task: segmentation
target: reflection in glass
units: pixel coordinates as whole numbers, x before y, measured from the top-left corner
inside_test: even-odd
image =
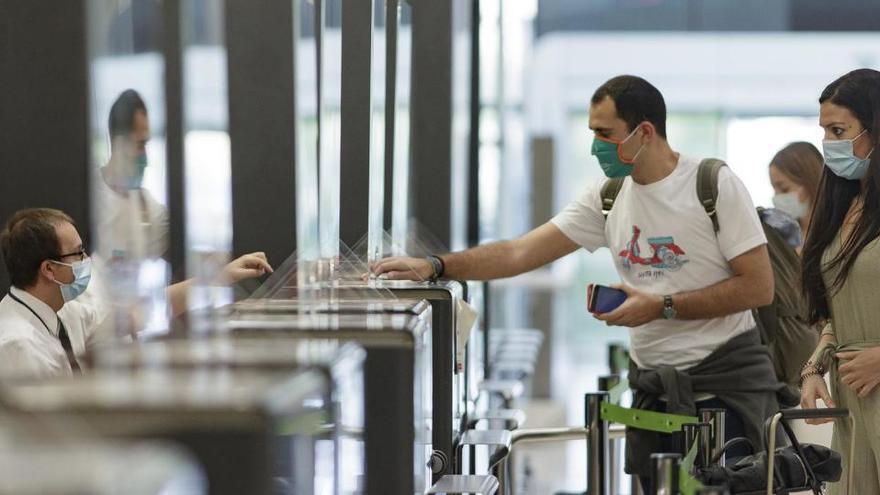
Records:
[[[95,244],[95,282],[85,301],[100,306],[107,302],[109,313],[100,332],[108,334],[129,335],[168,328],[164,288],[169,278],[168,263],[163,259],[168,247],[168,214],[164,203],[166,199],[164,61],[158,50],[161,39],[161,5],[158,1],[88,0],[88,37],[91,90],[91,158],[92,204]]]
[[[319,151],[320,219],[320,253],[322,258],[333,259],[338,257],[340,189],[340,140],[341,126],[340,113],[341,91],[341,35],[340,24],[334,21],[341,19],[342,0],[324,0],[321,4],[321,25],[319,57],[319,107],[320,145]]]
[[[372,0],[374,6],[373,11],[372,53],[370,87],[371,111],[371,134],[369,172],[368,239],[366,258],[367,264],[381,260],[384,228],[385,144],[385,127],[386,51],[385,0]]]
[[[395,81],[395,101],[387,105],[394,110],[394,149],[386,151],[393,153],[392,206],[392,217],[391,236],[395,245],[404,246],[408,235],[407,228],[409,220],[409,189],[410,151],[410,120],[411,42],[412,38],[411,21],[411,4],[404,0],[397,0],[397,27]]]
[[[303,21],[299,23],[300,30],[296,38],[295,59],[297,129],[296,152],[296,209],[298,284],[302,287],[315,283],[317,276],[317,263],[321,255],[319,225],[319,139],[318,116],[319,103],[318,98],[317,48],[315,22],[319,13],[315,2],[302,0],[299,6],[300,17]]]

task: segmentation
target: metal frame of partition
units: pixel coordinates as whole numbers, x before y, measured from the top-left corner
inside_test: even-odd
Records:
[[[480,161],[479,157],[480,139],[479,135],[481,106],[480,75],[480,0],[471,0],[471,10],[470,97],[470,133],[468,147],[469,158],[468,163],[467,240],[468,246],[472,247],[480,244]]]
[[[186,208],[183,121],[183,63],[182,18],[181,0],[166,0],[162,2],[163,16],[163,46],[164,66],[166,138],[166,172],[169,221],[169,243],[167,247],[173,282],[186,279]]]
[[[397,48],[398,38],[399,2],[408,0],[386,0],[385,35],[386,39],[385,104],[385,145],[384,168],[385,172],[384,181],[384,196],[383,227],[386,231],[390,232],[392,228],[394,174],[396,117],[397,107],[396,97],[397,93]]]
[[[291,0],[283,2],[272,0],[225,0],[226,39],[228,54],[229,120],[232,184],[233,251],[235,255],[253,251],[264,251],[270,260],[282,260],[296,249],[296,175],[295,171],[297,131],[295,65],[299,2]]]

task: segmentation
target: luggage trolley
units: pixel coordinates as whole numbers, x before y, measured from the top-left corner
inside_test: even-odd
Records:
[[[767,476],[767,491],[751,492],[747,495],[787,495],[799,492],[814,490],[812,486],[790,487],[782,487],[778,488],[774,486],[775,479],[774,475],[775,457],[773,453],[776,449],[776,433],[780,424],[782,424],[784,432],[792,444],[798,450],[800,459],[806,466],[806,462],[799,450],[799,443],[788,423],[793,420],[817,418],[824,418],[847,419],[854,427],[854,419],[847,408],[825,408],[821,409],[788,409],[780,411],[766,421],[766,434],[768,443],[767,456],[768,471]],[[853,462],[849,462],[847,476],[847,495],[855,495],[852,489],[853,471]],[[855,438],[853,438],[849,447],[849,458],[854,459]]]

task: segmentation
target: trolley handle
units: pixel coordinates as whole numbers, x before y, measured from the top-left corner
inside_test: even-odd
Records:
[[[780,411],[783,420],[815,419],[834,418],[845,418],[849,416],[849,410],[846,408],[818,408],[814,409],[786,409]]]

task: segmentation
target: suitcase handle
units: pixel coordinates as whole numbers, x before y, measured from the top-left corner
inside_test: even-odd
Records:
[[[845,418],[849,416],[849,410],[846,408],[817,408],[813,409],[786,409],[780,411],[783,420],[815,419],[834,418]]]

